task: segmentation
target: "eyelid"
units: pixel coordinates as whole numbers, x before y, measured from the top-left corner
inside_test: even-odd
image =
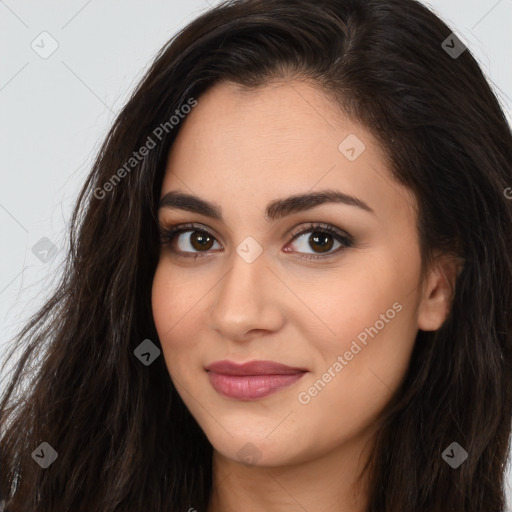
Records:
[[[354,240],[352,236],[345,231],[340,229],[336,227],[331,224],[320,222],[309,222],[305,223],[302,223],[298,226],[292,229],[290,234],[290,238],[287,243],[291,242],[300,235],[306,234],[308,232],[314,232],[316,229],[320,232],[326,232],[342,239],[353,244]]]

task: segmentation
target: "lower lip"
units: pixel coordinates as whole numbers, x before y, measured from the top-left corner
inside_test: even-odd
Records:
[[[215,390],[220,394],[226,397],[241,400],[256,400],[267,396],[287,388],[291,386],[303,376],[306,372],[291,374],[238,376],[226,375],[208,371],[210,382]]]

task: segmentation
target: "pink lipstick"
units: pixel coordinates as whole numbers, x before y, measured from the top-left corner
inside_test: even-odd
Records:
[[[211,384],[216,391],[223,396],[239,400],[256,400],[264,397],[291,386],[308,371],[302,368],[296,368],[270,361],[254,361],[242,364],[238,364],[224,359],[211,364],[205,367]]]

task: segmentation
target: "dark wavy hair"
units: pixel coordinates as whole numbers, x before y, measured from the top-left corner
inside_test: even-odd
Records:
[[[512,186],[512,133],[498,101],[469,49],[456,58],[443,44],[453,31],[426,7],[414,0],[230,0],[203,14],[174,36],[162,49],[112,126],[79,196],[71,220],[68,254],[57,289],[11,343],[20,354],[0,401],[0,496],[6,512],[118,512],[206,510],[212,489],[212,447],[172,385],[163,357],[146,367],[134,355],[134,349],[146,338],[160,346],[152,315],[151,289],[160,249],[157,209],[168,153],[180,128],[168,120],[215,83],[228,80],[250,90],[264,86],[274,80],[306,80],[319,86],[350,117],[369,129],[383,145],[393,177],[414,192],[419,205],[418,226],[424,267],[431,263],[434,249],[458,255],[465,263],[456,281],[452,309],[445,323],[436,332],[418,332],[406,377],[381,417],[373,455],[367,467],[369,512],[502,512],[505,506],[504,481],[511,431],[512,377],[512,203],[503,192]],[[470,454],[464,464],[453,470],[442,458],[442,452],[456,441]],[[59,452],[57,461],[44,470],[30,456],[43,441]],[[150,138],[158,143],[112,186],[112,177]],[[30,371],[29,386],[21,387]]]

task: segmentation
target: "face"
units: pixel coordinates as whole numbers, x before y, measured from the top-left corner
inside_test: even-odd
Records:
[[[277,82],[248,93],[229,83],[217,84],[202,96],[184,121],[170,153],[162,188],[159,221],[163,229],[180,228],[164,238],[152,290],[153,314],[168,371],[176,389],[218,453],[231,460],[271,466],[299,463],[331,453],[372,431],[378,416],[404,378],[418,328],[430,329],[443,315],[434,316],[427,306],[435,292],[421,285],[420,258],[415,198],[392,179],[381,147],[368,131],[339,112],[324,93],[311,84]]]

